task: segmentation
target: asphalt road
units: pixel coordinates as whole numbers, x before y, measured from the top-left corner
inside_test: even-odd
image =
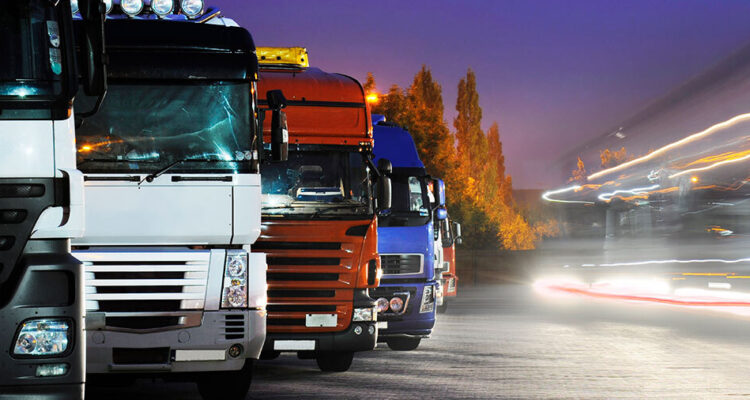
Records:
[[[544,297],[525,284],[505,284],[478,288],[460,287],[460,297],[450,304],[448,313],[440,315],[434,335],[413,352],[394,352],[383,346],[372,352],[357,356],[350,371],[345,373],[320,373],[312,360],[299,360],[291,354],[272,361],[257,363],[250,399],[350,399],[557,398],[644,398],[705,399],[750,397],[750,381],[747,377],[750,363],[750,318],[674,306],[564,297]],[[89,399],[199,399],[195,386],[191,384],[138,381],[134,386],[90,389]]]

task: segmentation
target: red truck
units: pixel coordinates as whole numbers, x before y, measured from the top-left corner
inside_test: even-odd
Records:
[[[442,241],[443,251],[443,260],[444,266],[442,276],[443,302],[438,308],[438,312],[444,313],[447,309],[448,298],[457,296],[457,284],[459,279],[456,270],[456,256],[455,252],[457,244],[461,244],[462,240],[461,235],[461,225],[450,218],[440,221],[440,236]]]
[[[370,113],[361,83],[350,77],[309,67],[305,48],[258,48],[258,59],[261,64],[258,88],[261,108],[268,89],[281,89],[286,97],[286,114],[291,122],[288,128],[288,160],[284,162],[265,161],[262,170],[262,227],[260,239],[253,248],[267,253],[268,273],[267,339],[261,358],[273,359],[283,352],[296,352],[301,359],[315,359],[322,371],[344,371],[349,369],[355,352],[374,349],[377,342],[377,311],[368,291],[379,284],[380,262],[377,250],[377,210],[390,207],[390,180],[372,162],[373,139]],[[264,123],[265,143],[270,140],[271,122]],[[388,165],[384,162],[381,169],[386,172]]]

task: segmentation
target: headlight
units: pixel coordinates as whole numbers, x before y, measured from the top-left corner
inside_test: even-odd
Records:
[[[151,8],[154,13],[161,17],[168,15],[173,12],[174,8],[174,0],[151,0]]]
[[[398,313],[402,311],[404,303],[402,299],[398,297],[393,297],[390,301],[390,307],[393,312]]]
[[[104,2],[106,10],[106,14],[110,14],[112,10],[113,6],[113,1],[111,0],[104,0]]]
[[[71,10],[74,14],[79,12],[79,9],[78,0],[71,0]]]
[[[182,13],[192,19],[198,17],[202,13],[204,5],[203,0],[181,0],[180,6]]]
[[[23,323],[16,339],[13,352],[15,355],[38,356],[50,356],[62,354],[67,350],[70,340],[70,330],[71,326],[69,322],[65,320],[49,319],[34,319]]]
[[[144,5],[143,0],[121,0],[120,6],[124,13],[132,17],[138,15],[143,9]]]
[[[385,298],[382,297],[377,299],[376,304],[376,308],[378,312],[382,313],[388,310],[389,306],[389,301]]]
[[[352,321],[356,322],[375,321],[377,320],[377,313],[375,307],[368,308],[355,308]]]
[[[420,308],[420,313],[425,313],[434,311],[435,299],[435,291],[433,286],[429,285],[424,287],[421,305]]]
[[[229,250],[227,254],[224,272],[224,279],[222,291],[222,308],[244,308],[248,306],[247,289],[247,270],[248,256],[246,251],[235,251]]]

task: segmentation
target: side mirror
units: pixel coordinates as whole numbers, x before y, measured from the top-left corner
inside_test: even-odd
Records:
[[[381,175],[390,175],[392,172],[392,163],[387,159],[383,159],[381,158],[378,162],[377,168]]]
[[[272,162],[288,161],[288,148],[289,140],[287,120],[286,115],[282,108],[286,107],[286,100],[281,90],[272,90],[267,92],[267,99],[269,107],[272,111],[271,130],[271,144]]]
[[[462,244],[462,240],[461,227],[460,223],[456,222],[453,222],[453,224],[455,235],[455,240],[456,244]]]
[[[90,96],[104,96],[107,90],[107,59],[105,50],[104,27],[104,23],[106,16],[106,8],[102,0],[79,0],[79,8],[84,24],[84,33],[81,44],[82,51],[83,71],[83,88],[85,93]]]
[[[443,179],[434,179],[434,188],[436,189],[437,205],[439,207],[445,207],[446,203],[446,198],[445,185]],[[444,210],[446,216],[447,218],[447,210]],[[443,217],[438,219],[444,219]]]
[[[446,209],[441,207],[436,210],[436,218],[441,221],[447,219],[448,215],[448,213]]]
[[[380,212],[390,209],[392,205],[392,186],[391,178],[384,173],[382,170],[377,182],[377,210]],[[381,159],[378,164],[381,165],[384,160],[390,165],[390,161]]]

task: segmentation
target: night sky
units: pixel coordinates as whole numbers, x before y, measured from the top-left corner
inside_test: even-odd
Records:
[[[470,65],[476,73],[485,129],[494,121],[499,122],[507,166],[517,188],[544,188],[559,185],[559,174],[549,174],[550,165],[564,152],[587,139],[602,135],[660,95],[721,59],[750,40],[750,0],[593,0],[585,1],[483,0],[448,1],[436,0],[382,0],[373,2],[334,0],[263,1],[239,0],[214,0],[207,3],[221,7],[226,15],[250,30],[259,46],[305,46],[309,49],[311,64],[328,71],[345,73],[364,81],[367,71],[375,73],[379,91],[385,91],[394,83],[407,87],[422,64],[427,64],[443,87],[447,121],[452,129],[457,83]]]

